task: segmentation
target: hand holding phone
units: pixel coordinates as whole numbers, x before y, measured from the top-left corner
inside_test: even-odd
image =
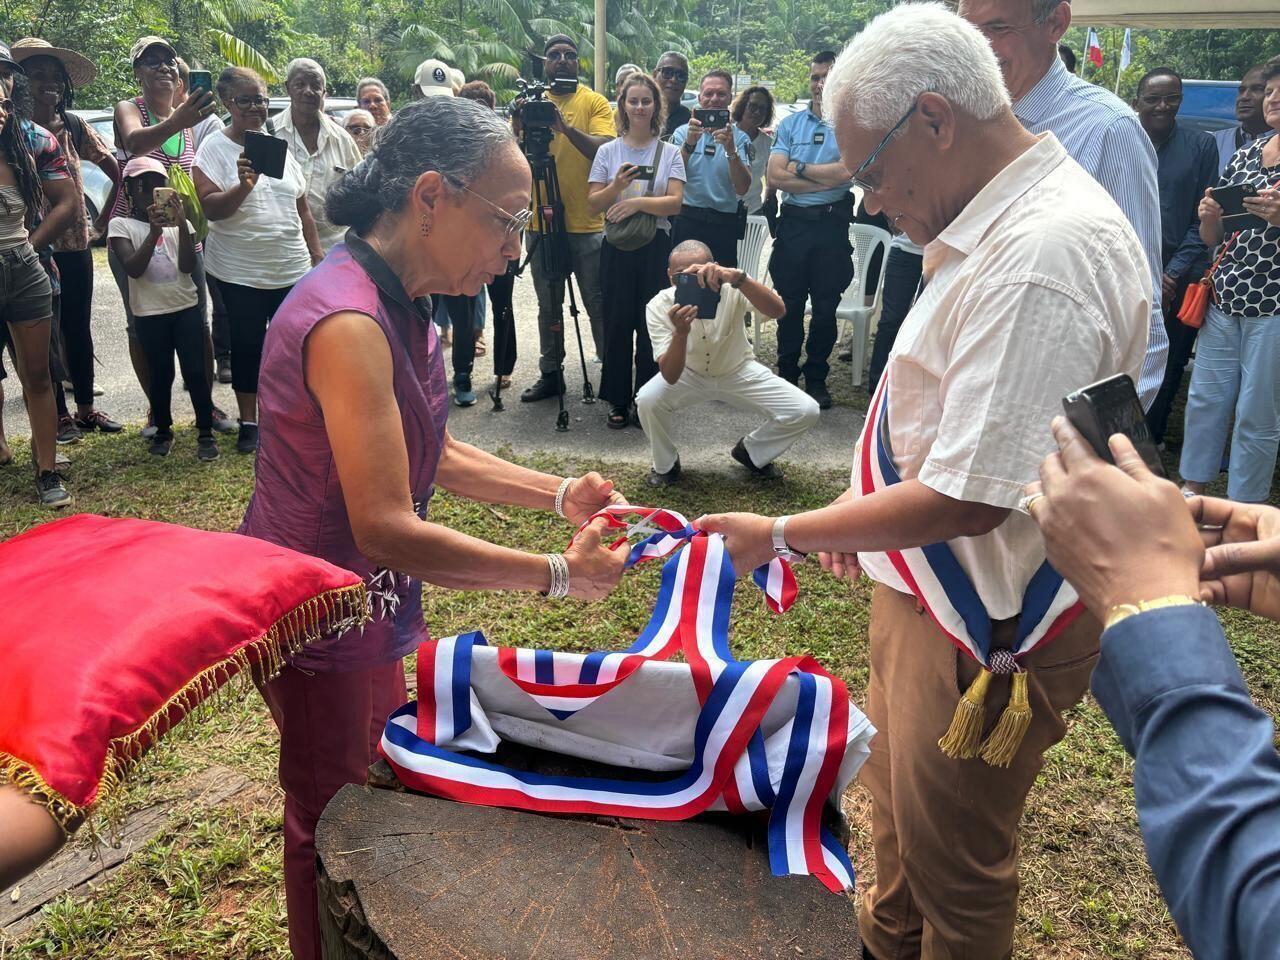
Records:
[[[1159,476],[1164,477],[1165,472],[1132,379],[1127,375],[1121,374],[1081,388],[1063,399],[1063,407],[1068,420],[1088,442],[1098,456],[1109,463],[1115,463],[1108,442],[1111,436],[1118,433],[1127,436],[1148,467]]]
[[[728,109],[697,108],[692,111],[694,118],[698,120],[705,130],[717,130],[725,127],[729,124],[730,113]]]
[[[213,93],[213,87],[212,74],[205,70],[190,70],[188,77],[188,96],[198,96],[203,93]]]
[[[697,319],[711,319],[715,317],[720,301],[720,293],[705,287],[697,273],[680,273],[675,278],[676,291],[675,304],[682,306],[694,306],[698,308]]]
[[[156,187],[153,193],[153,202],[156,208],[161,211],[167,226],[174,226],[178,225],[181,208],[176,190],[168,187]]]
[[[633,182],[642,168],[636,165],[628,163],[623,163],[619,168],[614,179],[614,184],[619,187],[624,188]]]
[[[1265,229],[1268,225],[1266,221],[1246,208],[1243,202],[1249,198],[1255,198],[1258,194],[1257,187],[1251,183],[1242,183],[1213,188],[1210,192],[1212,197],[1222,209],[1221,220],[1224,232],[1229,234],[1242,230]]]
[[[285,171],[288,146],[283,139],[254,131],[246,130],[244,135],[245,139],[245,154],[256,173],[275,179],[282,179]]]

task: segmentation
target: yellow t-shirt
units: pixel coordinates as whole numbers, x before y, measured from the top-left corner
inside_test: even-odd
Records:
[[[555,159],[562,201],[564,205],[566,227],[569,233],[590,233],[603,231],[603,216],[592,214],[587,205],[588,179],[592,161],[581,153],[565,135],[556,134],[550,146],[550,153]],[[616,136],[616,131],[613,114],[608,101],[603,95],[580,85],[575,93],[564,97],[550,96],[563,113],[566,124],[595,136]]]

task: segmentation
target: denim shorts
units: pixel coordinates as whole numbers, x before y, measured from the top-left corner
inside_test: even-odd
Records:
[[[52,290],[49,278],[36,252],[28,242],[19,246],[0,252],[0,318],[9,323],[18,325],[50,320],[52,316]]]

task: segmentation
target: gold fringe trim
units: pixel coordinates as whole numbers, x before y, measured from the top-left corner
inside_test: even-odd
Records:
[[[118,797],[126,777],[136,769],[149,748],[188,717],[204,715],[216,707],[219,697],[230,690],[242,695],[250,685],[260,687],[276,677],[306,646],[329,634],[361,626],[370,620],[368,595],[364,583],[325,592],[309,599],[283,615],[265,634],[193,677],[135,730],[109,742],[96,796],[89,803],[77,806],[49,787],[32,765],[7,753],[0,753],[0,783],[9,783],[29,793],[33,801],[43,806],[68,834],[103,805]]]
[[[978,756],[981,743],[985,716],[984,702],[992,677],[992,672],[983,667],[975,678],[958,703],[950,726],[946,733],[937,743],[945,755],[954,759],[971,759]]]
[[[1006,768],[1010,766],[1031,723],[1032,713],[1029,705],[1027,673],[1019,672],[1012,675],[1012,689],[1009,703],[1001,715],[997,724],[982,747],[981,756],[989,765]]]

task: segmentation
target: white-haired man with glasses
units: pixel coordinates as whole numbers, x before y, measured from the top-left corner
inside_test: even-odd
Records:
[[[860,777],[871,793],[876,882],[865,895],[859,921],[868,954],[878,959],[1010,957],[1016,916],[1018,823],[1045,751],[1065,735],[1064,713],[1084,697],[1102,629],[1045,562],[1045,544],[1021,504],[1022,488],[1055,445],[1048,426],[1066,394],[1104,377],[1140,372],[1147,343],[1152,282],[1142,247],[1120,208],[1050,134],[1032,135],[1016,119],[992,49],[975,28],[939,4],[903,4],[873,21],[841,54],[827,78],[824,100],[845,165],[864,192],[868,213],[882,212],[925,251],[926,286],[902,325],[856,448],[851,491],[828,507],[778,519],[738,513],[702,518],[701,528],[726,533],[736,569],[746,570],[776,554],[813,553],[838,576],[865,572],[876,582],[869,629],[871,670],[866,710],[879,732]]]

